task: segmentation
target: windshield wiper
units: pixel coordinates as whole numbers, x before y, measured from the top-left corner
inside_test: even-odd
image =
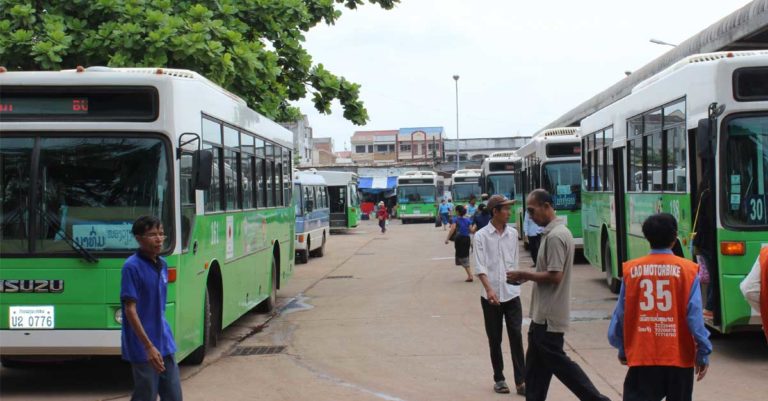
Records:
[[[66,230],[63,230],[59,221],[45,212],[39,205],[35,205],[36,210],[46,222],[54,228],[57,232],[56,236],[60,235],[66,243],[89,263],[96,263],[100,260],[82,246],[80,243],[67,233]]]

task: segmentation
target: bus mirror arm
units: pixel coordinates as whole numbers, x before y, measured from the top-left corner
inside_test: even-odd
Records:
[[[696,134],[697,150],[699,157],[704,158],[713,158],[716,150],[716,133],[718,117],[723,114],[726,105],[718,105],[715,101],[708,106],[708,118],[699,120]]]
[[[180,135],[178,140],[179,142],[176,155],[177,160],[181,158],[181,155],[184,151],[185,146],[194,142],[198,142],[196,147],[199,151],[200,147],[200,137],[195,133],[189,132],[185,132]],[[188,137],[192,137],[186,140],[184,139]]]
[[[194,190],[208,190],[211,184],[213,161],[213,153],[209,150],[195,150],[193,157],[193,162],[192,171]]]

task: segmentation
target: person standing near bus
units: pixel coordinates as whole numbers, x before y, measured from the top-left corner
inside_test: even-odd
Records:
[[[159,396],[164,401],[181,401],[182,396],[178,366],[174,358],[176,347],[171,329],[165,318],[168,278],[168,267],[164,259],[160,256],[165,238],[163,227],[159,219],[152,216],[141,216],[132,225],[132,232],[139,246],[139,250],[126,260],[122,268],[121,291],[122,311],[124,318],[121,335],[122,358],[131,363],[134,385],[131,401],[154,401]]]
[[[376,215],[378,220],[378,224],[381,230],[381,232],[383,235],[386,231],[386,223],[389,217],[387,209],[383,201],[379,201],[378,208]]]
[[[439,206],[439,214],[441,222],[442,225],[444,230],[448,229],[448,225],[450,221],[450,208],[445,199],[441,199],[441,203]]]
[[[597,400],[604,401],[609,399],[600,393],[580,366],[570,359],[564,351],[564,334],[568,328],[570,320],[570,286],[575,248],[572,234],[561,219],[556,216],[552,197],[545,189],[535,189],[528,195],[526,203],[528,213],[533,222],[543,227],[540,249],[537,259],[536,272],[515,270],[507,272],[507,283],[520,284],[527,281],[534,281],[530,312],[531,321],[528,334],[528,347],[526,355],[526,401],[541,401],[546,400],[552,376],[556,376],[563,384],[581,400]]]
[[[761,251],[750,272],[740,285],[740,288],[744,296],[752,308],[760,313],[763,326],[763,331],[768,341],[768,247],[762,247]]]
[[[471,243],[470,236],[470,227],[471,223],[470,219],[466,217],[466,209],[460,205],[456,207],[456,214],[445,242],[446,245],[452,240],[454,241],[455,255],[455,265],[463,267],[467,275],[466,282],[473,282],[473,277],[470,271],[470,264],[469,260]]]
[[[476,202],[476,198],[474,194],[470,195],[469,201],[466,207],[467,211],[467,216],[471,219],[475,214],[477,210]]]
[[[643,224],[642,230],[651,247],[649,255],[623,263],[623,281],[618,300],[609,328],[608,337],[610,344],[618,349],[618,357],[621,363],[629,366],[624,385],[624,400],[660,400],[665,397],[670,401],[692,400],[694,373],[698,382],[705,377],[708,369],[708,355],[713,351],[702,313],[702,303],[698,273],[698,265],[686,259],[674,255],[672,250],[677,236],[677,222],[670,213],[658,213],[648,217]]]
[[[525,215],[523,228],[525,234],[528,239],[528,243],[531,256],[533,263],[533,267],[536,267],[536,263],[540,244],[542,228],[532,221],[527,211],[526,210]]]
[[[493,370],[494,391],[498,393],[510,393],[503,372],[502,338],[504,324],[506,323],[513,365],[516,393],[525,395],[525,365],[521,331],[522,319],[522,310],[520,298],[520,287],[506,283],[506,271],[518,269],[517,231],[507,224],[511,212],[510,205],[514,202],[501,195],[495,195],[489,200],[488,207],[493,215],[490,222],[475,233],[475,274],[483,285],[481,303]],[[480,205],[484,210],[486,205]]]

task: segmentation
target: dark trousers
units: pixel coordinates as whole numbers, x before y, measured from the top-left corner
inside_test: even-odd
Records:
[[[531,322],[528,337],[528,348],[526,356],[527,373],[526,378],[526,401],[541,401],[546,400],[549,386],[553,375],[557,377],[579,400],[610,400],[600,393],[580,367],[566,355],[563,349],[564,343],[564,333],[547,332],[547,326]]]
[[[182,395],[179,372],[179,370],[173,355],[163,357],[165,369],[164,373],[157,373],[150,363],[131,363],[132,369],[134,385],[131,401],[156,401],[159,394],[161,401],[182,401]]]
[[[624,383],[624,401],[661,401],[665,396],[667,401],[691,401],[694,381],[694,369],[665,366],[640,366],[629,368]]]
[[[379,220],[378,224],[381,229],[381,231],[383,234],[386,230],[386,220],[382,220],[384,219],[380,220]]]
[[[539,248],[541,240],[541,235],[536,235],[538,236],[528,236],[529,249],[530,251],[534,266],[535,265],[536,265],[538,253]]]
[[[486,299],[481,297],[481,302],[490,352],[490,356],[494,374],[494,382],[506,379],[503,373],[504,366],[502,352],[503,323],[506,322],[508,336],[513,365],[514,380],[516,385],[524,384],[525,372],[525,364],[521,330],[522,320],[522,312],[520,296],[499,305],[491,305]]]

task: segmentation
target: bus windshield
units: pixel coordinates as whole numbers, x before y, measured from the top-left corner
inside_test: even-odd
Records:
[[[418,203],[435,203],[435,192],[436,190],[434,185],[410,185],[408,186],[399,186],[397,190],[399,204]]]
[[[465,201],[469,201],[471,196],[473,195],[477,198],[479,198],[481,193],[481,186],[477,183],[460,183],[456,184],[453,184],[452,191],[452,199],[454,202]]]
[[[726,150],[722,152],[724,165],[722,181],[723,200],[725,204],[723,208],[724,223],[733,226],[744,226],[755,227],[768,225],[768,218],[766,214],[766,205],[768,190],[768,116],[754,116],[737,118],[730,120],[727,125],[727,138],[725,142]]]
[[[70,239],[89,251],[131,251],[137,247],[131,228],[134,220],[141,215],[152,215],[161,219],[167,237],[164,244],[167,251],[173,241],[172,198],[169,189],[169,162],[165,145],[159,138],[134,138],[122,137],[40,137],[38,141],[31,137],[0,137],[0,202],[2,209],[0,216],[2,235],[0,252],[8,254],[29,253],[73,253]],[[35,153],[40,155],[36,158],[31,157]]]
[[[503,174],[499,175],[492,175],[488,176],[488,194],[491,195],[497,195],[495,194],[503,195],[509,199],[513,199],[515,192],[515,183],[514,176],[510,174]]]
[[[543,187],[552,195],[554,202],[554,208],[557,210],[575,210],[580,208],[580,161],[568,161],[566,162],[552,162],[543,164]]]

